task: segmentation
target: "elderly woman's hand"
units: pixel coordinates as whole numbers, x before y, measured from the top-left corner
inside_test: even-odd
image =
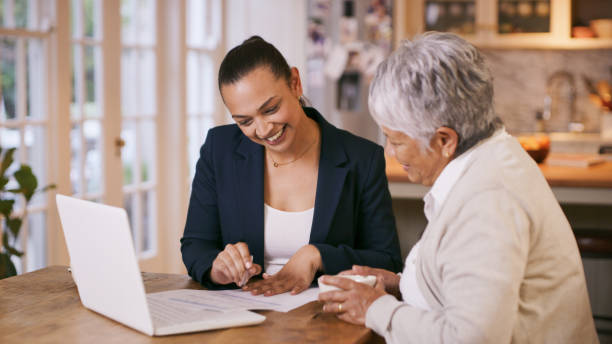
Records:
[[[241,289],[249,291],[254,295],[264,294],[266,296],[270,296],[290,291],[293,295],[301,292],[308,288],[312,282],[316,273],[322,266],[322,261],[320,253],[316,247],[312,245],[306,245],[301,248],[294,254],[280,271],[273,275],[263,274],[263,280],[250,282]]]
[[[371,275],[376,276],[381,278],[386,292],[394,296],[399,299],[401,298],[399,287],[400,275],[388,270],[377,268],[368,267],[368,266],[353,265],[352,269],[341,272],[340,275],[357,275],[366,276]]]
[[[323,307],[323,311],[329,313],[335,313],[340,319],[354,324],[363,325],[365,322],[365,317],[368,309],[373,302],[380,297],[386,294],[382,276],[379,275],[374,287],[345,278],[334,276],[324,276],[320,278],[322,282],[329,285],[335,286],[341,289],[327,292],[319,294],[319,300],[325,303]]]

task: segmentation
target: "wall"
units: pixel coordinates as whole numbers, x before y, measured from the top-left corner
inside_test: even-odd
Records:
[[[226,25],[225,29],[226,35],[225,43],[228,50],[239,44],[246,39],[253,35],[258,35],[273,44],[284,56],[290,66],[296,66],[304,76],[306,56],[305,50],[306,24],[306,0],[226,0]]]
[[[508,130],[512,133],[535,131],[535,115],[537,110],[543,110],[548,78],[557,71],[564,70],[573,75],[577,96],[575,105],[576,113],[584,117],[585,132],[599,132],[599,109],[588,100],[588,93],[582,78],[582,74],[594,81],[605,79],[612,82],[612,50],[557,51],[553,50],[483,50],[494,78],[496,111],[504,121]],[[567,131],[567,117],[553,114],[547,126],[553,131]]]

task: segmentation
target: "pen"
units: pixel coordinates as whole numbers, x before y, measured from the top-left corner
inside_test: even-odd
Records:
[[[239,285],[239,287],[240,287],[244,286],[249,279],[249,274],[248,270],[252,265],[253,260],[253,256],[251,254],[250,258],[250,262],[246,264],[246,267],[247,269],[244,274]]]

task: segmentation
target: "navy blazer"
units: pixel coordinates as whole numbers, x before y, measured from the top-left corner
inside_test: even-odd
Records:
[[[321,148],[313,219],[309,243],[317,247],[321,255],[325,274],[334,274],[351,268],[353,264],[364,265],[387,269],[395,272],[400,271],[402,264],[395,223],[385,170],[383,147],[330,125],[314,108],[303,108],[307,115],[318,123],[321,131]],[[245,242],[254,258],[254,262],[263,266],[264,256],[264,147],[252,141],[241,132],[236,124],[211,128],[201,149],[196,169],[181,248],[183,261],[190,276],[208,287],[215,287],[209,280],[208,273],[216,256],[230,243]]]

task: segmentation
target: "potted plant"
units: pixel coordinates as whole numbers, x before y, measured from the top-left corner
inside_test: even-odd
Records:
[[[33,195],[37,192],[44,192],[55,187],[55,185],[48,185],[38,190],[38,182],[30,166],[23,164],[15,171],[10,175],[6,175],[9,167],[14,163],[13,156],[15,152],[16,148],[11,148],[5,151],[0,147],[0,214],[3,220],[0,224],[2,227],[2,243],[0,251],[0,279],[6,278],[16,275],[16,269],[11,259],[12,256],[22,257],[23,252],[19,251],[15,246],[23,221],[27,215],[27,207]],[[13,210],[15,203],[19,197],[23,197],[24,201],[23,205],[24,209],[23,214],[13,214]],[[18,187],[7,189],[12,178],[16,181]]]

